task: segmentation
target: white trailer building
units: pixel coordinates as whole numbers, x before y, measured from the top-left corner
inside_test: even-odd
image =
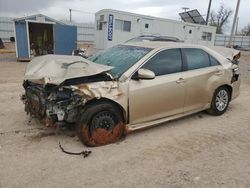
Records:
[[[95,49],[101,50],[126,41],[134,37],[141,35],[150,34],[166,36],[176,37],[185,42],[198,44],[209,45],[214,45],[215,36],[216,32],[216,27],[209,26],[189,23],[162,18],[155,17],[137,14],[121,11],[109,9],[105,9],[98,11],[95,15],[96,30],[95,35]]]

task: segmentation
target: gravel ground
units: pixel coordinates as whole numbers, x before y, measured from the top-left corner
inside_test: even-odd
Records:
[[[130,134],[125,139],[118,143],[96,148],[86,148],[70,130],[60,130],[56,132],[52,129],[43,126],[28,117],[23,110],[24,106],[20,100],[22,77],[27,63],[15,62],[15,56],[10,54],[0,54],[0,144],[0,188],[13,187],[95,187],[195,187],[250,187],[250,77],[250,52],[244,52],[240,66],[242,71],[241,95],[231,103],[229,109],[223,116],[215,117],[209,115],[204,112],[199,113],[146,130]],[[84,149],[89,149],[93,152],[89,157],[73,156],[62,153],[58,146],[59,140],[65,149],[78,152]]]

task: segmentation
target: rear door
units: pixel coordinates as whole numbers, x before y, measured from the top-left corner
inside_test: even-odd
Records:
[[[185,89],[184,84],[182,81],[182,59],[180,49],[168,49],[160,52],[150,59],[142,68],[150,70],[154,72],[156,76],[154,79],[150,80],[141,79],[137,80],[132,78],[129,85],[129,110],[130,124],[140,123],[154,120],[181,113],[183,112],[183,108],[185,96]]]
[[[55,41],[55,54],[71,55],[73,48],[74,50],[77,46],[77,28],[76,26],[62,25],[54,25],[54,31],[55,37],[54,35]]]
[[[184,111],[185,112],[196,110],[203,108],[210,103],[214,90],[214,86],[217,81],[218,83],[223,72],[222,68],[216,60],[206,52],[204,50],[196,48],[186,48],[181,50],[183,51],[187,71],[183,72],[183,79],[185,80],[186,92],[187,92],[185,100]]]

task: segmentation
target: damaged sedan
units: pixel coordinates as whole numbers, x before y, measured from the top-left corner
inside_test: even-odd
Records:
[[[99,146],[115,142],[131,131],[148,127],[197,112],[205,110],[214,115],[221,115],[226,111],[230,101],[239,95],[240,82],[237,62],[240,56],[239,51],[227,49],[227,53],[219,53],[207,47],[180,43],[144,41],[146,42],[132,42],[112,47],[87,59],[75,56],[49,55],[34,58],[28,65],[25,73],[23,85],[25,92],[22,98],[25,105],[25,110],[30,116],[38,119],[47,126],[58,126],[75,124],[80,139],[86,146]]]

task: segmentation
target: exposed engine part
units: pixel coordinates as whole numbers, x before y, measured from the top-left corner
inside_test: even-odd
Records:
[[[87,101],[75,91],[65,88],[52,87],[46,88],[41,85],[33,84],[29,82],[24,82],[25,94],[21,97],[25,105],[25,111],[33,117],[40,119],[40,121],[46,124],[46,126],[56,126],[56,123],[60,122],[75,123],[76,119],[80,106],[83,106]]]
[[[93,151],[88,150],[84,150],[81,152],[71,152],[64,150],[64,149],[61,145],[59,141],[59,147],[62,151],[63,152],[70,155],[81,155],[85,158],[89,156],[92,152]]]
[[[42,88],[38,85],[34,86],[36,85],[32,86],[28,86],[25,91],[25,95],[22,96],[22,99],[25,104],[25,111],[33,117],[36,117],[40,119],[44,117],[46,108],[45,105],[45,98],[46,98],[45,94],[42,90]]]
[[[86,51],[86,49],[82,48],[77,48],[79,49],[75,49],[72,51],[72,55],[76,56],[80,56],[84,58],[87,58]]]

